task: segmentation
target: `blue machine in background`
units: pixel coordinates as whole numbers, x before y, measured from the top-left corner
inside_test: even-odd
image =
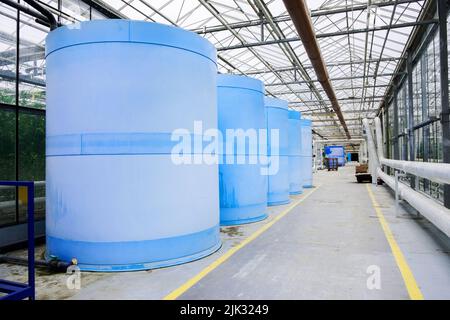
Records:
[[[248,223],[258,221],[267,217],[266,209],[267,203],[267,176],[261,174],[262,166],[259,161],[250,164],[249,157],[256,155],[251,152],[257,152],[256,156],[260,155],[261,149],[251,150],[249,137],[244,136],[245,142],[245,150],[239,150],[236,141],[235,148],[229,152],[225,150],[222,162],[219,167],[220,213],[220,221],[222,225],[232,225]],[[264,95],[264,85],[260,80],[236,75],[220,74],[217,81],[218,119],[219,129],[225,138],[227,129],[242,130],[242,134],[249,129],[258,131],[265,128]],[[246,163],[238,163],[237,156],[243,157]],[[227,157],[232,157],[233,163],[227,163]],[[258,147],[257,141],[253,141],[253,147]]]
[[[342,146],[325,146],[324,150],[325,152],[325,157],[328,158],[337,158],[338,160],[338,165],[340,166],[344,166],[345,164],[345,154],[344,147]]]

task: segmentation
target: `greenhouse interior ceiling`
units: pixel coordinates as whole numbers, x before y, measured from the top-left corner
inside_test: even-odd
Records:
[[[312,119],[314,133],[321,138],[362,138],[361,119],[375,117],[392,94],[392,90],[402,78],[411,40],[416,32],[431,29],[436,23],[436,16],[430,15],[426,5],[432,2],[405,0],[378,0],[368,1],[346,0],[307,0],[319,46],[349,134],[346,134],[316,74],[299,36],[282,0],[265,1],[261,0],[44,0],[39,2],[56,15],[59,22],[64,25],[79,21],[110,18],[145,20],[181,27],[197,33],[206,38],[215,45],[218,55],[219,72],[249,75],[264,81],[266,94],[288,100],[290,107],[302,112],[304,117]],[[48,27],[28,15],[2,3],[0,9],[1,44],[0,67],[2,103],[14,103],[14,78],[19,74],[20,86],[19,103],[23,108],[45,109],[45,38],[48,32]],[[16,54],[19,50],[19,65],[16,65]],[[20,42],[16,43],[17,29],[20,36]],[[22,1],[22,6],[29,6]]]

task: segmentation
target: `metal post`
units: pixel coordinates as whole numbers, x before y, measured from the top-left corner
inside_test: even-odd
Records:
[[[422,122],[429,119],[428,109],[427,76],[428,72],[427,63],[427,55],[424,53],[421,58],[421,90],[422,118]],[[429,159],[429,146],[430,128],[428,124],[427,126],[423,127],[422,137],[423,141],[423,161],[428,163]],[[429,188],[429,180],[423,178],[424,186],[425,193]]]
[[[412,56],[411,52],[408,52],[407,59],[407,87],[408,93],[407,97],[408,119],[408,135],[409,157],[408,161],[415,161],[415,147],[414,124],[414,117],[413,94],[413,86],[412,75],[413,71],[412,64]],[[410,182],[411,188],[415,189],[415,177],[410,174]]]
[[[383,140],[384,146],[383,145],[384,150],[384,154],[385,154],[387,158],[391,158],[390,149],[390,140],[391,136],[389,130],[390,124],[389,117],[389,113],[392,111],[387,108],[384,111],[384,115],[383,119],[385,119],[384,124],[384,133],[385,131],[384,138],[384,142]],[[387,173],[390,174],[391,170],[391,168],[387,167],[386,166]]]
[[[443,136],[443,144],[442,148],[443,152],[443,163],[450,163],[450,122],[449,94],[448,83],[449,85],[448,72],[448,54],[447,31],[447,24],[448,4],[446,0],[438,0],[439,27],[440,59],[440,63],[441,103],[442,108],[441,117],[441,121]],[[446,184],[444,187],[444,205],[446,208],[450,208],[450,185]]]
[[[35,183],[31,182],[27,184],[27,188],[28,212],[27,211],[28,219],[28,226],[27,224],[28,230],[28,283],[31,289],[31,295],[30,300],[35,300],[35,267],[34,269],[35,263],[35,249],[34,218],[34,184]]]
[[[402,160],[408,161],[408,142],[407,135],[404,133],[406,132],[402,132],[403,141],[402,142]],[[408,111],[407,102],[407,91],[405,88],[402,90],[402,94],[403,112],[402,117],[404,117],[404,121],[407,122],[406,115]],[[406,130],[408,126],[406,123]]]
[[[399,178],[402,177],[406,176],[406,174],[402,173],[401,174],[399,170],[394,169],[395,183],[395,211],[396,217],[401,217],[400,213],[399,212],[399,203],[401,199],[400,200],[399,187]]]
[[[394,170],[395,180],[395,213],[397,218],[399,215],[399,197],[398,190],[399,176],[399,172],[398,170]]]
[[[394,153],[393,155],[395,160],[400,160],[399,151],[399,141],[398,120],[399,119],[398,112],[398,102],[397,98],[398,88],[396,85],[394,88],[394,101],[393,108],[394,106],[393,115],[394,122],[393,125],[393,132],[394,142],[393,140],[394,148]]]
[[[15,180],[19,180],[19,124],[19,110],[20,88],[20,80],[19,76],[20,72],[20,41],[21,33],[20,27],[21,15],[20,10],[17,10],[16,33],[16,66],[15,70],[16,74],[15,83]],[[19,188],[20,187],[16,186],[15,198],[16,204],[15,223],[18,224],[20,219],[19,212],[20,209],[19,204]],[[19,0],[18,2],[20,5],[21,1]]]

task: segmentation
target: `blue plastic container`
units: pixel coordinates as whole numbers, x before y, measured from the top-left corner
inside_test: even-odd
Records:
[[[290,181],[289,176],[289,114],[287,101],[269,97],[265,98],[266,117],[268,133],[268,153],[273,165],[275,158],[278,159],[278,171],[274,174],[268,176],[268,205],[271,206],[290,203],[289,192]],[[270,138],[272,129],[277,129],[279,133],[279,138],[278,145]],[[275,149],[277,153],[273,153]]]
[[[301,128],[302,150],[302,156],[301,163],[302,161],[302,166],[303,188],[313,188],[312,173],[312,135],[311,120],[307,119],[301,119],[300,124],[301,122]]]
[[[46,41],[47,81],[46,206],[47,254],[68,261],[76,257],[82,270],[97,271],[125,271],[155,268],[187,262],[207,255],[220,248],[219,219],[218,165],[176,165],[171,158],[171,151],[180,141],[171,141],[171,133],[178,128],[192,129],[195,120],[201,120],[205,128],[217,126],[216,76],[217,70],[215,48],[208,41],[193,33],[161,24],[122,20],[99,20],[56,29],[49,34]]]
[[[291,195],[301,194],[303,191],[303,179],[301,173],[301,154],[302,150],[301,139],[301,124],[300,126],[301,113],[297,111],[291,110],[289,113],[289,175],[290,183],[289,190]]]
[[[338,165],[340,166],[344,166],[345,164],[345,151],[343,146],[326,146],[325,149],[325,156],[328,158],[337,158],[338,160]]]
[[[254,149],[250,148],[250,136],[245,135],[245,150],[238,148],[238,142],[236,138],[233,150],[227,151],[224,145],[223,163],[219,164],[220,206],[220,221],[222,225],[233,225],[249,223],[259,221],[267,217],[266,209],[267,203],[267,176],[261,173],[262,164],[259,160],[261,148]],[[227,130],[240,129],[244,132],[251,130],[258,134],[261,129],[265,129],[264,94],[264,87],[262,82],[256,79],[242,76],[224,74],[220,74],[217,81],[218,109],[219,128],[225,138]],[[256,163],[250,161],[250,156],[259,156]],[[243,157],[245,163],[238,163],[237,155]],[[253,138],[253,147],[258,147],[258,141]],[[231,158],[233,163],[227,162]]]

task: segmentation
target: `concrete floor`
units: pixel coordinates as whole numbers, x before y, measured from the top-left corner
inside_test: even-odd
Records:
[[[293,197],[294,202],[306,198],[286,214],[289,205],[270,207],[270,219],[250,225],[222,228],[223,246],[218,252],[204,259],[180,266],[141,272],[117,273],[81,273],[81,289],[68,289],[66,285],[68,274],[51,274],[41,270],[37,272],[37,299],[161,299],[181,286],[251,235],[274,221],[279,214],[285,215],[262,234],[247,244],[184,292],[178,299],[409,299],[405,284],[377,216],[365,184],[356,184],[353,166],[349,165],[336,172],[320,171],[314,177],[315,189],[309,189],[302,195]],[[401,208],[401,218],[396,217],[393,196],[388,187],[369,185],[425,299],[450,299],[450,239],[438,231],[425,219],[416,217],[413,210],[405,204]],[[2,264],[0,268],[0,278],[25,282],[26,268]],[[368,289],[367,282],[373,268],[379,271],[381,289]],[[38,255],[42,254],[44,248],[40,246]],[[20,251],[13,254],[24,254]]]

